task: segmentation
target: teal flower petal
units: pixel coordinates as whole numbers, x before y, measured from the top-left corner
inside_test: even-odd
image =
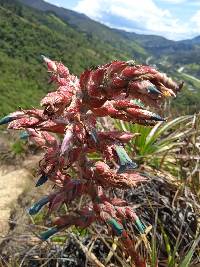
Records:
[[[52,228],[51,228],[46,231],[41,233],[40,236],[41,240],[45,241],[46,240],[50,237],[55,234],[59,231],[59,228],[55,227],[54,227]]]
[[[43,198],[36,203],[30,208],[29,209],[28,211],[30,215],[34,215],[38,213],[44,205],[46,205],[49,201],[48,197],[47,196]]]
[[[90,132],[90,134],[95,143],[98,144],[99,142],[98,136],[96,130],[97,129],[92,129]]]
[[[38,180],[35,186],[38,187],[42,185],[48,180],[48,176],[44,175],[42,175]]]
[[[23,132],[21,132],[19,136],[21,138],[19,139],[26,140],[27,140],[29,136],[29,134],[25,131]]]
[[[128,172],[137,168],[139,166],[133,161],[132,161],[128,155],[125,150],[122,146],[115,146],[115,149],[119,159],[120,166],[117,172],[120,173]]]
[[[11,116],[7,115],[9,116],[6,116],[0,119],[0,125],[6,124],[14,120],[15,118]]]
[[[118,223],[115,219],[111,218],[113,219],[111,219],[106,222],[110,225],[117,236],[121,236],[124,229],[122,225]]]
[[[135,221],[136,228],[137,228],[140,233],[144,233],[146,228],[139,218],[138,217]]]
[[[148,92],[152,94],[155,94],[160,95],[161,93],[156,87],[152,85],[153,86],[149,86],[147,89]]]
[[[152,115],[150,119],[156,121],[166,121],[166,119],[157,114],[153,113],[152,114]]]

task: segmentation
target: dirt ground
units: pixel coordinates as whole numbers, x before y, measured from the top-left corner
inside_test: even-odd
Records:
[[[20,168],[12,165],[10,166],[1,166],[0,169],[0,243],[4,237],[8,234],[9,228],[9,220],[12,212],[19,197],[24,191],[28,190],[28,188],[33,186],[34,182],[33,169],[36,168],[38,162],[40,157],[38,156],[32,156],[25,160]]]

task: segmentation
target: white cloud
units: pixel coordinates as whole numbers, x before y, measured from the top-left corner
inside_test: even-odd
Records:
[[[171,5],[176,4],[185,4],[191,6],[198,6],[200,5],[200,1],[198,0],[155,0],[159,3],[164,3],[173,4]]]
[[[74,9],[75,10],[81,13],[85,13],[86,14],[90,17],[96,19],[100,18],[103,10],[101,4],[101,2],[105,2],[107,1],[89,0],[80,0],[77,5]]]
[[[161,2],[167,2],[173,4],[178,4],[183,3],[188,1],[186,0],[161,0]]]
[[[193,16],[191,19],[191,22],[195,24],[193,25],[197,26],[195,27],[199,29],[200,27],[200,10],[198,10]]]
[[[185,22],[181,21],[171,13],[168,9],[162,8],[156,4],[155,0],[80,0],[77,5],[74,9],[79,12],[84,13],[90,17],[94,19],[105,23],[108,21],[107,25],[109,26],[128,29],[130,31],[142,33],[147,33],[153,34],[162,35],[170,39],[185,39],[194,35],[197,29],[193,28],[191,24],[200,26],[200,19],[198,19],[198,15],[200,15],[200,13],[189,22]],[[126,21],[126,25],[120,25],[116,25],[116,18],[120,18],[120,21]],[[180,3],[188,0],[161,0],[176,3]],[[112,17],[115,18],[115,22],[112,23]],[[110,18],[109,21],[105,18],[106,16]],[[128,20],[128,27],[127,25]]]

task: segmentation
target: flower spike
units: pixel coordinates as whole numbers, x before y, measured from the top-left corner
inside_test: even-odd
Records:
[[[134,242],[130,238],[128,233],[125,229],[127,224],[134,224],[137,229],[137,234],[144,234],[145,226],[128,203],[121,198],[113,198],[105,191],[109,189],[123,189],[135,187],[139,184],[146,182],[148,178],[143,176],[136,170],[138,166],[128,155],[124,147],[136,134],[111,129],[106,131],[99,131],[98,125],[104,117],[109,117],[132,123],[138,123],[142,125],[154,125],[159,121],[166,121],[160,115],[149,110],[144,105],[158,109],[165,98],[171,96],[175,97],[183,84],[178,85],[171,79],[151,66],[138,65],[133,61],[115,61],[86,70],[80,75],[80,79],[69,72],[68,68],[62,63],[42,56],[44,62],[50,75],[50,83],[57,85],[57,90],[48,93],[40,102],[41,109],[33,109],[14,112],[0,119],[0,126],[9,122],[8,129],[26,130],[20,134],[20,139],[27,139],[43,150],[43,157],[40,161],[38,171],[41,175],[36,183],[36,188],[47,182],[51,182],[55,185],[51,193],[32,205],[29,210],[29,215],[35,215],[48,203],[47,217],[54,212],[59,213],[59,209],[63,204],[67,204],[87,194],[87,205],[58,217],[52,223],[52,227],[39,235],[42,240],[46,240],[56,233],[73,225],[84,229],[96,221],[111,228],[112,234],[118,236],[125,250],[129,255],[134,266],[145,266],[145,262],[135,250]],[[90,153],[95,153],[95,157],[90,157]],[[119,166],[117,172],[115,161]]]

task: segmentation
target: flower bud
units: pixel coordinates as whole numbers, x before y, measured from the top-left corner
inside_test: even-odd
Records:
[[[140,233],[144,233],[146,228],[143,224],[139,218],[136,214],[131,207],[126,207],[125,212],[126,212],[126,216],[134,222],[137,228]]]
[[[117,236],[121,236],[124,229],[122,225],[114,219],[113,218],[109,219],[108,221],[106,221],[111,227],[113,231]]]
[[[117,146],[116,144],[115,149],[115,150],[119,159],[120,166],[117,172],[118,173],[122,173],[126,172],[125,173],[136,169],[137,168],[137,164],[130,159],[130,158],[123,147],[121,146]]]
[[[54,228],[51,228],[46,231],[41,233],[40,235],[40,239],[44,241],[45,241],[53,235],[59,232],[61,230],[57,227],[52,227]]]
[[[59,63],[55,62],[58,63],[56,65],[57,69],[57,73],[60,77],[65,78],[67,78],[69,75],[69,70],[65,65],[60,62]]]
[[[23,118],[16,119],[10,122],[8,126],[8,129],[12,129],[19,130],[26,128],[32,128],[39,124],[40,120],[40,119],[33,117],[21,117]]]
[[[48,71],[56,72],[57,70],[57,68],[56,63],[43,55],[41,55],[42,58],[46,64],[48,69]]]

